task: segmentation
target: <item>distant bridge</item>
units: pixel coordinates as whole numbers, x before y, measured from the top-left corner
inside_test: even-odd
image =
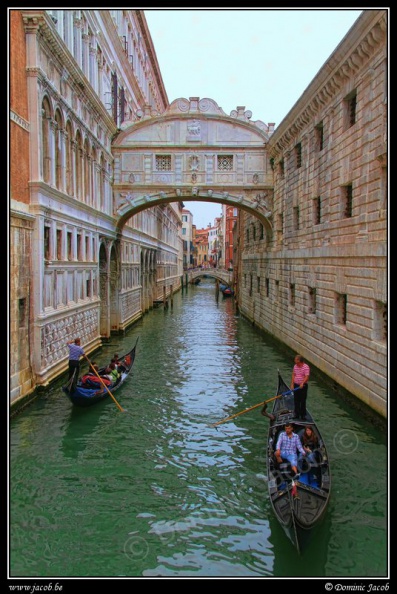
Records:
[[[191,282],[200,277],[208,277],[216,279],[225,284],[230,285],[232,284],[233,276],[233,271],[229,271],[225,269],[221,268],[196,268],[186,272],[188,278],[188,282]]]

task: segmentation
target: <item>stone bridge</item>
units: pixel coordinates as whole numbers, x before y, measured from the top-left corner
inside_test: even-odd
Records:
[[[148,109],[139,114],[139,120],[133,123],[125,122],[112,144],[114,159],[114,178],[113,182],[114,214],[117,218],[117,231],[121,234],[125,223],[132,216],[150,207],[176,202],[200,201],[227,204],[250,213],[260,220],[269,239],[273,232],[273,172],[266,145],[274,130],[274,125],[251,120],[252,113],[244,107],[238,107],[228,115],[211,99],[190,98],[189,100],[182,98],[173,101],[162,115]]]
[[[186,273],[188,277],[189,283],[200,277],[204,277],[204,276],[216,279],[225,284],[231,285],[233,281],[233,272],[222,268],[196,268],[190,270]]]

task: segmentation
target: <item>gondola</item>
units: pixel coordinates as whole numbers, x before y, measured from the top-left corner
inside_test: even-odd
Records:
[[[233,296],[234,294],[234,292],[232,288],[228,285],[221,283],[219,286],[220,289],[224,297]]]
[[[315,526],[319,524],[325,513],[330,499],[331,479],[327,449],[312,415],[306,410],[306,420],[294,418],[294,391],[289,388],[278,372],[278,388],[271,415],[265,412],[266,403],[262,412],[270,417],[267,445],[267,468],[268,488],[271,505],[277,518],[287,535],[299,552],[303,551],[309,540]],[[276,446],[279,434],[283,431],[286,422],[292,423],[296,434],[301,435],[307,425],[311,426],[318,439],[319,446],[314,453],[315,462],[310,463],[304,458],[298,462],[298,476],[294,477],[289,462],[278,463],[275,457]]]
[[[105,388],[97,376],[93,375],[89,378],[86,376],[80,377],[74,386],[74,376],[69,380],[68,384],[62,387],[63,392],[67,395],[70,400],[75,406],[84,407],[93,405],[109,397],[109,391],[113,394],[126,381],[130,374],[135,360],[137,343],[140,337],[138,337],[133,348],[119,359],[125,368],[116,382],[108,384]],[[105,367],[99,369],[99,375],[105,372]]]

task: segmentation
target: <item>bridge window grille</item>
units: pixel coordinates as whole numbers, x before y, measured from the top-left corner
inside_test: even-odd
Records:
[[[233,155],[217,155],[217,170],[220,171],[229,171],[233,170]]]
[[[171,155],[156,155],[155,160],[155,165],[156,171],[171,171]]]

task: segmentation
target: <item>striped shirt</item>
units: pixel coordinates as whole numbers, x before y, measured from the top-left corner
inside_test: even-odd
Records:
[[[304,362],[303,364],[300,368],[296,363],[293,368],[294,380],[295,385],[296,384],[301,384],[307,375],[308,378],[310,374],[310,369],[308,365]]]
[[[81,346],[77,345],[74,343],[70,344],[68,344],[69,350],[69,360],[74,360],[79,361],[80,357],[84,354],[84,350]]]
[[[292,433],[291,437],[288,437],[286,433],[282,432],[279,437],[277,441],[276,450],[280,450],[283,454],[291,454],[295,455],[297,448],[302,454],[306,453],[302,445],[299,437],[294,433]]]

